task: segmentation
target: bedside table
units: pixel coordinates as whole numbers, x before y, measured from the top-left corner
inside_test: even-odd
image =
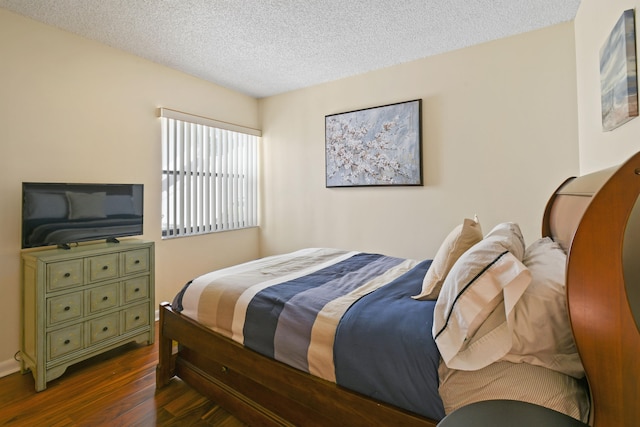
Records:
[[[538,427],[542,426],[557,427],[588,427],[588,425],[559,412],[537,405],[525,402],[512,400],[490,400],[486,401],[476,402],[460,408],[446,416],[436,426],[441,427]]]

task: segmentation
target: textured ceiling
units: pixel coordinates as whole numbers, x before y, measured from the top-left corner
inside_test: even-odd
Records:
[[[0,7],[69,31],[249,95],[259,98],[342,78],[572,20],[576,13],[581,0],[0,0]]]

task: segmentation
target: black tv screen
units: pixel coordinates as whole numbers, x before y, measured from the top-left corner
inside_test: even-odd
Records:
[[[74,243],[104,239],[117,242],[117,238],[143,234],[143,184],[100,184],[78,183],[46,183],[24,182],[22,186],[22,249],[54,245],[67,248]]]

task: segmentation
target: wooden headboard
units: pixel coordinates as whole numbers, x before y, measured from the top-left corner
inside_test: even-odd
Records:
[[[620,166],[565,181],[548,201],[544,216],[542,234],[558,241],[568,254],[566,283],[570,318],[577,346],[584,365],[593,399],[593,424],[598,427],[639,425],[640,419],[640,165],[640,151]]]

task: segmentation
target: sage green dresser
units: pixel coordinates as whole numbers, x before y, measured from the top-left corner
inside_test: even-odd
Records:
[[[23,373],[30,369],[34,377],[36,391],[44,390],[48,382],[62,375],[68,366],[132,341],[154,343],[155,308],[154,297],[154,243],[137,240],[124,240],[119,243],[104,243],[83,245],[67,249],[49,249],[22,253],[22,295],[23,309],[21,345],[21,368]]]

